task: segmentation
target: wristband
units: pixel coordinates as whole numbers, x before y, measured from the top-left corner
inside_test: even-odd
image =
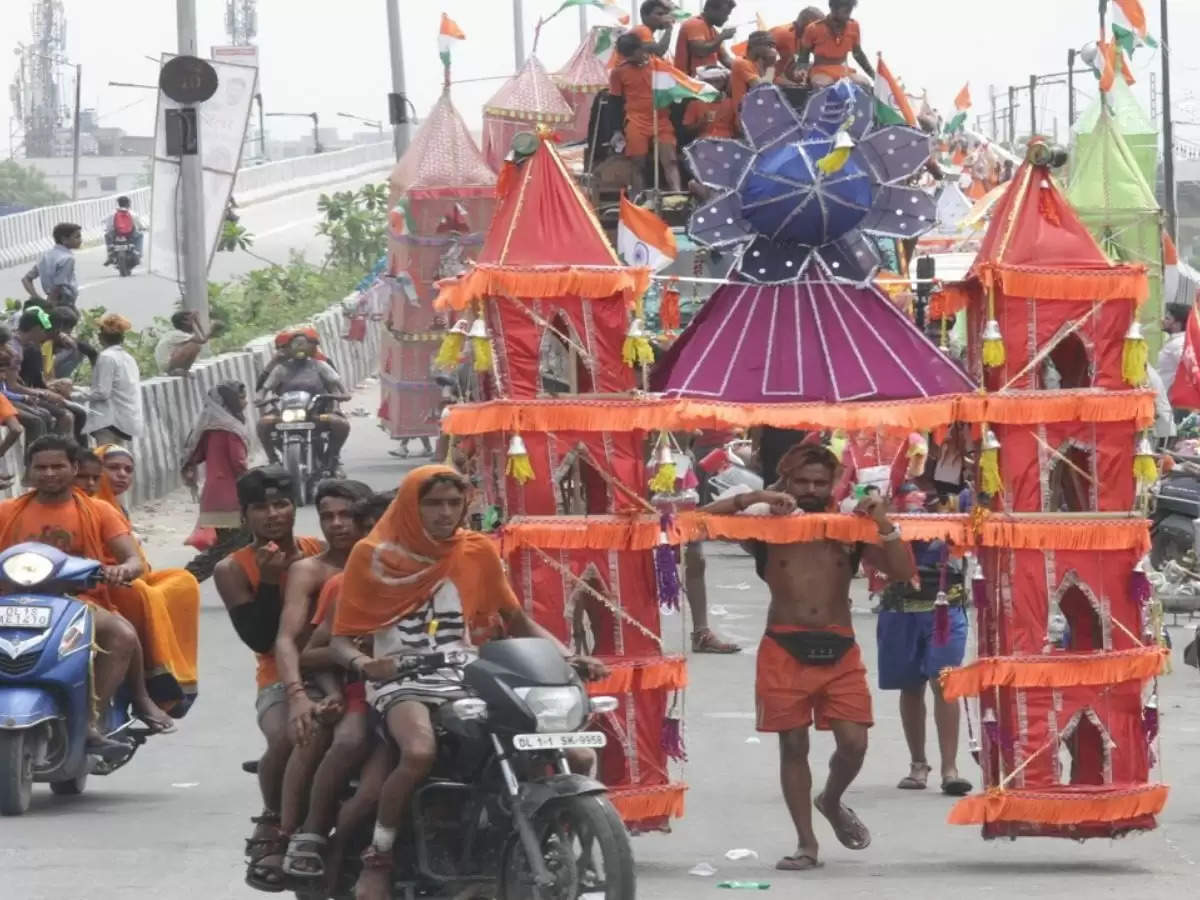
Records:
[[[286,690],[289,695],[299,693],[305,692],[306,688],[302,682],[293,682],[286,685]]]
[[[895,542],[901,540],[901,531],[899,526],[893,524],[893,527],[891,531],[886,533],[880,533],[881,542],[888,543]]]

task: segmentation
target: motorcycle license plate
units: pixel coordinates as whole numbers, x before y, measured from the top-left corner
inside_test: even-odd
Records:
[[[607,745],[607,736],[601,732],[578,732],[574,733],[549,733],[516,735],[513,740],[513,747],[520,751],[535,751],[580,748],[601,748]]]
[[[315,423],[307,422],[299,422],[297,423],[281,423],[276,426],[280,431],[300,431],[311,430],[315,428]]]
[[[51,610],[47,607],[21,606],[0,606],[0,627],[23,628],[46,628],[50,625]]]

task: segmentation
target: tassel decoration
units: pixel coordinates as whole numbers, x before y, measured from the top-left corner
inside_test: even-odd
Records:
[[[1130,325],[1124,339],[1122,359],[1122,375],[1126,383],[1133,387],[1140,387],[1147,382],[1148,346],[1139,323],[1135,320]]]
[[[661,749],[668,758],[677,762],[686,762],[688,758],[683,737],[683,722],[671,714],[664,718],[661,739]]]
[[[1159,718],[1157,694],[1151,694],[1144,706],[1142,712],[1142,726],[1147,744],[1153,743],[1159,732]]]
[[[944,592],[939,592],[936,598],[933,611],[933,622],[932,645],[938,648],[946,647],[949,643],[951,630],[949,611],[950,607],[948,599]]]
[[[659,603],[662,608],[678,612],[681,608],[681,587],[678,568],[678,559],[676,549],[668,542],[667,533],[671,518],[664,516],[661,521],[661,529],[658,543],[654,551],[654,562]]]
[[[1001,445],[994,432],[985,428],[979,461],[980,477],[980,492],[993,496],[1000,494],[1003,488],[999,470],[998,453]]]
[[[664,290],[661,297],[659,314],[662,331],[670,332],[679,331],[681,324],[680,291],[672,286]]]
[[[1003,366],[1006,360],[1006,353],[1002,335],[998,321],[994,318],[987,320],[982,336],[982,358],[984,366],[991,368]]]
[[[1133,467],[1134,476],[1142,487],[1151,485],[1158,481],[1159,476],[1156,458],[1148,438],[1143,434],[1138,443],[1135,453]]]
[[[855,142],[848,132],[840,129],[835,138],[833,147],[829,153],[817,161],[817,167],[821,173],[828,176],[840,171],[844,168],[855,146]]]
[[[655,494],[669,494],[674,492],[677,476],[676,466],[673,462],[659,465],[649,484],[650,490]]]
[[[477,318],[472,324],[469,331],[469,335],[472,341],[472,347],[474,359],[474,371],[481,373],[490,371],[492,367],[493,357],[490,337],[487,330],[485,321],[481,318]]]
[[[534,473],[525,443],[520,435],[513,435],[508,448],[507,455],[506,474],[522,485],[533,479]]]
[[[1144,561],[1140,561],[1130,573],[1129,584],[1129,598],[1144,614],[1152,597],[1151,583],[1144,567]]]
[[[653,350],[640,319],[634,319],[631,324],[622,347],[622,357],[625,364],[630,367],[637,365],[651,365],[654,361]]]
[[[972,581],[971,589],[973,605],[978,612],[985,612],[988,606],[987,589],[986,580],[980,568],[976,568]]]
[[[470,330],[466,320],[458,320],[443,339],[440,346],[434,362],[436,368],[443,371],[452,371],[458,366],[462,353],[466,337]]]

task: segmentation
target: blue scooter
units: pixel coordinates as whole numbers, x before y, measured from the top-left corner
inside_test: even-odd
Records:
[[[67,555],[48,545],[24,542],[0,553],[0,815],[21,815],[30,807],[33,781],[48,782],[55,795],[77,795],[83,792],[89,773],[108,774],[127,763],[149,734],[148,729],[134,728],[124,687],[100,718],[100,733],[129,749],[100,758],[85,751],[91,713],[93,617],[87,604],[73,595],[98,583],[101,563]]]

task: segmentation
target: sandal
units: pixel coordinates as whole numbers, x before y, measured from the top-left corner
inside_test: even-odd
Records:
[[[719,639],[711,629],[706,627],[692,633],[692,649],[694,653],[700,653],[726,655],[741,652],[742,648],[738,645]]]
[[[973,785],[967,780],[958,775],[951,777],[945,777],[942,779],[941,792],[949,796],[960,797],[968,794],[973,790]]]
[[[932,768],[926,763],[912,763],[910,774],[901,779],[897,785],[898,788],[904,790],[925,790],[927,787],[927,781]]]
[[[310,833],[297,833],[290,837],[282,865],[282,871],[286,875],[307,879],[323,878],[325,874],[323,854],[328,842],[326,838],[318,834]]]
[[[278,893],[284,890],[284,878],[280,866],[280,862],[287,849],[287,839],[279,830],[280,818],[275,814],[265,813],[250,820],[263,832],[246,839],[247,872],[245,882],[253,889],[265,892]],[[279,860],[272,863],[272,859]]]
[[[869,830],[852,809],[842,804],[836,820],[825,808],[825,798],[823,793],[815,797],[814,804],[815,808],[824,815],[833,828],[835,835],[843,846],[852,850],[864,850],[871,844],[871,836]]]
[[[784,857],[776,864],[775,869],[782,871],[806,871],[819,868],[823,865],[814,854],[803,853],[790,854]]]

